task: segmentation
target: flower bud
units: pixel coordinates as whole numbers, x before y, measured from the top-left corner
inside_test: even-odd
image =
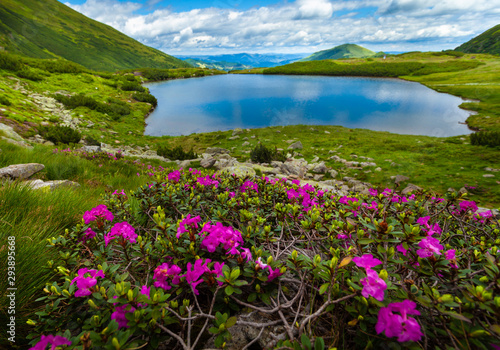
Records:
[[[379,274],[379,277],[385,281],[387,281],[388,277],[388,272],[384,269],[382,269]]]
[[[92,299],[88,299],[88,303],[90,307],[94,309],[98,309],[98,307]]]
[[[129,289],[127,293],[127,297],[130,303],[131,302],[134,300],[134,297],[132,289]]]
[[[117,283],[115,286],[115,291],[121,296],[123,292],[123,288],[121,284],[122,283]]]
[[[190,303],[190,300],[188,299],[184,299],[183,301],[183,305],[186,307],[188,307]]]
[[[273,260],[272,256],[269,256],[267,260],[267,265],[270,265],[273,261]]]
[[[70,298],[71,296],[71,295],[68,290],[64,289],[62,292],[62,293],[65,297]]]
[[[112,345],[114,346],[116,350],[119,350],[120,349],[120,345],[118,339],[115,337],[113,337],[112,341]]]
[[[490,333],[485,330],[477,330],[475,331],[471,333],[470,332],[470,337],[474,338],[475,337],[479,337],[487,335],[490,335]]]
[[[452,302],[454,299],[452,295],[450,294],[446,294],[441,297],[442,302],[448,303],[446,302]]]
[[[296,250],[295,249],[292,253],[292,259],[295,260],[297,259],[298,254]]]
[[[30,319],[28,319],[28,321],[26,323],[31,326],[35,326],[37,323],[34,321]]]

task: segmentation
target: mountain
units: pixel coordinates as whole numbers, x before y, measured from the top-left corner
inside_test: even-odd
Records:
[[[216,62],[209,62],[197,59],[187,58],[189,59],[184,59],[184,61],[195,67],[203,68],[214,69],[225,71],[238,70],[250,69],[254,67],[244,65],[239,63],[225,62],[214,61]]]
[[[204,55],[176,56],[182,59],[195,59],[204,61],[208,63],[225,62],[235,62],[245,66],[256,68],[263,67],[274,67],[294,62],[306,56],[303,54],[261,54],[239,53],[237,54]]]
[[[88,68],[96,70],[114,71],[122,69],[146,67],[157,68],[166,68],[189,67],[189,64],[155,49],[144,45],[109,26],[88,18],[56,0],[0,0],[0,46],[11,52],[37,58],[48,58],[61,57],[80,64]]]
[[[323,50],[315,53],[307,57],[300,60],[301,61],[310,61],[330,59],[355,58],[364,58],[375,57],[385,55],[382,52],[376,53],[372,51],[355,44],[343,44],[327,50]]]
[[[460,51],[466,53],[487,53],[491,54],[500,55],[500,24],[492,28],[475,37],[467,42],[457,47],[454,51]]]

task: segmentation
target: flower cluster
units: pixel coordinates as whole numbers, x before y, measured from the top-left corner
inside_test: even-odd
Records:
[[[408,315],[420,315],[420,311],[416,310],[416,305],[413,301],[405,300],[402,302],[391,303],[386,307],[381,308],[379,312],[376,327],[377,334],[383,333],[384,331],[387,337],[398,337],[398,342],[416,341],[420,340],[423,335],[420,326],[416,320]]]
[[[105,278],[103,270],[90,270],[87,268],[82,268],[78,270],[78,275],[72,280],[71,284],[76,283],[78,289],[75,293],[75,297],[83,297],[92,294],[91,288],[93,288],[97,283],[97,277]],[[85,276],[88,274],[89,276]]]
[[[35,346],[30,348],[29,350],[46,350],[47,345],[51,345],[51,350],[55,350],[58,346],[59,347],[66,345],[68,346],[72,344],[72,342],[66,338],[62,336],[55,335],[41,335],[41,339],[40,340]]]
[[[198,228],[198,224],[201,220],[201,216],[197,216],[192,218],[191,217],[190,213],[184,219],[180,221],[179,226],[176,237],[179,238],[184,233],[189,232],[189,228],[193,229],[197,229]]]
[[[370,254],[366,254],[361,257],[356,257],[351,260],[359,267],[365,268],[366,270],[367,277],[361,280],[362,286],[363,284],[362,294],[365,298],[372,297],[379,301],[383,301],[384,297],[384,292],[387,288],[387,285],[383,279],[379,277],[378,273],[371,268],[375,267],[383,263],[380,260],[375,258]]]
[[[100,218],[104,219],[108,221],[113,221],[114,219],[114,215],[108,209],[106,205],[102,204],[97,206],[89,211],[86,211],[83,216],[83,217],[85,224],[88,224],[99,219]]]
[[[112,240],[120,236],[123,244],[128,241],[131,243],[136,243],[136,238],[139,236],[135,233],[135,229],[127,222],[123,222],[119,223],[116,223],[111,229],[109,233],[104,236],[105,245],[107,246],[110,242]]]

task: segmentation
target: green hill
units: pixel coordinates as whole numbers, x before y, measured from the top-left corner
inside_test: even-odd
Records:
[[[299,62],[332,59],[360,58],[364,58],[375,57],[383,55],[383,53],[376,53],[370,50],[355,44],[344,44],[335,47],[331,49],[319,51],[303,59],[299,60]]]
[[[102,71],[113,71],[122,69],[143,67],[162,68],[170,68],[189,67],[189,64],[155,49],[144,45],[109,26],[88,18],[56,0],[1,0],[0,5],[0,46],[11,52],[37,58],[50,58],[61,57],[80,64],[90,69]]]
[[[226,62],[223,61],[209,62],[202,60],[189,58],[184,60],[186,62],[190,64],[195,67],[203,68],[214,69],[225,71],[239,70],[252,69],[252,66],[244,65],[240,63]]]
[[[500,24],[492,28],[475,37],[467,42],[457,47],[455,50],[467,53],[486,53],[500,55]]]

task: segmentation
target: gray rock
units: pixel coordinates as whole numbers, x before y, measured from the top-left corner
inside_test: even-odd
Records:
[[[396,175],[394,180],[396,180],[393,182],[398,183],[400,183],[406,181],[410,180],[409,179],[409,177],[401,175]]]
[[[209,168],[213,167],[216,162],[216,159],[214,158],[203,158],[200,163],[203,168]]]
[[[227,154],[229,153],[229,150],[223,148],[215,147],[210,147],[206,149],[205,153],[206,153],[210,155]]]
[[[317,163],[319,161],[319,157],[317,156],[315,156],[311,161],[311,163]]]
[[[410,183],[402,190],[402,194],[405,195],[409,194],[413,192],[417,192],[422,190],[422,188],[416,185]]]
[[[38,180],[29,181],[28,180],[27,185],[33,189],[41,189],[48,188],[52,191],[58,188],[75,188],[80,187],[79,183],[67,180],[59,180],[43,182],[42,180]]]
[[[325,134],[330,134],[330,132],[325,130]]]
[[[222,173],[233,174],[234,174],[240,177],[255,176],[256,174],[255,170],[251,167],[241,164],[237,164],[229,167],[225,167],[220,170]]]
[[[235,136],[229,137],[228,140],[235,140],[240,138],[241,137],[237,135]]]
[[[486,178],[493,178],[496,176],[492,174],[484,174],[483,177]]]
[[[299,141],[293,143],[287,148],[290,149],[303,149],[303,146],[301,142]]]
[[[247,141],[246,141],[241,145],[244,147],[248,146],[249,145],[251,144]]]
[[[316,181],[321,181],[324,177],[324,175],[320,174],[316,174],[318,175],[313,175],[313,179]]]
[[[28,178],[34,174],[44,169],[44,165],[36,163],[29,163],[27,164],[20,164],[10,165],[6,167],[0,169],[0,178],[20,179],[24,179]]]
[[[1,139],[9,143],[16,145],[20,147],[27,148],[31,148],[33,147],[26,142],[24,141],[19,141],[2,136],[0,136],[0,140]]]
[[[102,151],[102,150],[100,146],[84,146],[79,149],[81,152],[94,153],[98,153]]]
[[[185,160],[183,161],[182,161],[178,164],[179,168],[188,169],[191,164],[191,160]]]
[[[244,131],[240,128],[235,128],[232,133],[232,136],[234,136],[242,134]]]
[[[338,172],[336,170],[332,169],[330,170],[329,171],[329,172],[332,178],[336,178],[338,176]]]
[[[317,173],[326,174],[328,172],[328,168],[326,166],[324,162],[320,162],[313,167],[312,171]]]
[[[369,194],[368,187],[363,184],[359,183],[360,184],[357,184],[352,187],[352,191],[363,194],[363,195],[367,195]]]
[[[382,170],[382,168],[380,167],[378,167],[374,170],[377,172],[381,172]]]

